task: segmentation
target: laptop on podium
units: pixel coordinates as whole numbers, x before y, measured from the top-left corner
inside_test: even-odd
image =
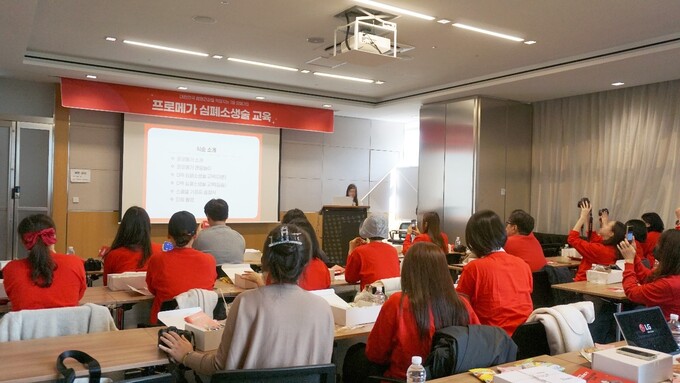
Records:
[[[680,353],[680,349],[673,336],[660,308],[658,307],[650,307],[622,312],[613,314],[617,323],[626,341],[629,345],[645,348],[674,355]]]

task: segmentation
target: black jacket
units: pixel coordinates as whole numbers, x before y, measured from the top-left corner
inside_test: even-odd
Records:
[[[452,326],[438,330],[433,337],[431,352],[425,363],[428,379],[433,379],[467,371],[470,369],[494,366],[516,360],[517,346],[503,329],[494,326],[478,325]]]

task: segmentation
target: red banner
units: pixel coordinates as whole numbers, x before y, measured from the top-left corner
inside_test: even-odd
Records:
[[[333,133],[333,111],[329,110],[222,97],[147,88],[90,81],[62,78],[61,83],[62,106],[69,108],[83,109],[147,115],[182,119],[199,120],[277,128],[283,128]]]

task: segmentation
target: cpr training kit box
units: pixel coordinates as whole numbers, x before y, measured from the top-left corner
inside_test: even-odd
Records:
[[[548,382],[571,383],[586,383],[586,381],[582,379],[555,369],[550,367],[541,366],[506,372],[494,376],[493,381],[495,383],[543,383]]]
[[[622,271],[620,270],[599,271],[593,270],[587,270],[586,272],[587,282],[599,284],[609,284],[618,283],[622,282]]]
[[[146,278],[146,272],[124,272],[126,273],[112,274],[108,274],[107,279],[107,286],[110,290],[114,291],[125,290],[132,290],[131,288],[139,289],[140,290],[147,289]]]
[[[655,383],[673,379],[672,364],[672,357],[668,354],[642,348],[630,346],[625,347],[655,355],[652,360],[646,360],[622,354],[616,351],[621,347],[594,352],[592,355],[592,369],[615,375],[641,383]]]
[[[343,326],[351,327],[363,324],[371,323],[375,322],[382,306],[381,305],[367,306],[353,306],[346,302],[336,295],[334,289],[321,290],[311,291],[311,292],[324,298],[330,305],[333,315],[335,324]]]

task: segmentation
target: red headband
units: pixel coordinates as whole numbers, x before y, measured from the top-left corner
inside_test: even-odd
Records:
[[[48,228],[35,232],[28,232],[22,235],[22,240],[26,249],[30,251],[34,247],[39,237],[46,246],[50,246],[56,243],[56,233],[54,228]]]

